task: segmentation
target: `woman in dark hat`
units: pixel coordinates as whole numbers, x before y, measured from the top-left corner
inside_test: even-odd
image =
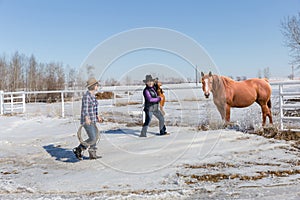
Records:
[[[163,135],[167,134],[166,129],[164,122],[164,117],[159,109],[159,105],[158,105],[162,98],[158,96],[156,91],[154,87],[154,80],[151,75],[146,75],[146,79],[142,81],[147,85],[143,91],[143,95],[145,100],[144,110],[145,114],[145,121],[142,128],[141,132],[140,137],[147,137],[147,130],[151,120],[153,114],[159,121],[159,135]]]
[[[97,146],[96,148],[98,130],[96,126],[96,122],[103,122],[102,118],[98,115],[98,103],[96,99],[95,94],[97,91],[99,86],[99,82],[94,78],[90,78],[87,82],[86,88],[87,86],[88,90],[82,97],[81,118],[81,125],[83,126],[87,133],[88,137],[88,139],[82,143],[77,147],[73,149],[73,151],[76,157],[81,161],[83,156],[82,153],[84,150],[88,149],[90,159],[94,159],[101,158],[101,156],[97,156],[96,154]]]

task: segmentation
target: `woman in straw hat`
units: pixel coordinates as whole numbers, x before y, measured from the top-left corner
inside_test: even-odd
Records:
[[[146,133],[151,120],[153,114],[159,121],[159,135],[163,135],[167,134],[166,129],[164,122],[164,117],[159,109],[158,105],[162,98],[158,96],[156,91],[154,87],[154,80],[151,75],[146,75],[146,79],[142,81],[147,85],[143,91],[143,95],[145,100],[144,110],[145,114],[145,121],[142,128],[141,132],[140,137],[147,137]]]
[[[94,78],[90,78],[87,82],[86,88],[87,86],[88,90],[82,97],[81,118],[81,125],[83,126],[87,133],[88,137],[88,139],[82,143],[77,147],[73,149],[73,151],[76,157],[80,160],[82,160],[83,156],[82,154],[84,150],[88,149],[90,159],[94,159],[101,158],[101,156],[97,156],[96,154],[97,146],[96,148],[98,130],[96,126],[96,122],[103,122],[102,118],[98,115],[98,103],[96,99],[95,94],[97,91],[99,86],[99,82]]]

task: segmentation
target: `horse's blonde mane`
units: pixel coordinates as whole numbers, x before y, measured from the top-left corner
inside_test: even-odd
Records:
[[[213,85],[214,91],[216,94],[214,95],[221,96],[224,94],[225,94],[225,85],[224,81],[223,76],[213,75]]]

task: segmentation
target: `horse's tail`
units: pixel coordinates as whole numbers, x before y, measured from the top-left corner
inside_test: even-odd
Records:
[[[271,109],[272,104],[271,103],[271,99],[269,99],[267,103],[268,108]]]
[[[268,108],[271,109],[272,104],[271,103],[271,98],[270,98],[267,103]],[[265,81],[269,84],[270,84],[268,79],[266,78],[264,78]]]

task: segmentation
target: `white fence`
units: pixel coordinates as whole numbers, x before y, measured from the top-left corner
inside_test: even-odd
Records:
[[[26,113],[26,101],[27,101],[26,97],[29,97],[29,95],[54,94],[58,94],[56,97],[61,104],[60,106],[61,110],[60,116],[65,118],[65,105],[66,101],[65,99],[65,95],[70,94],[78,94],[70,96],[76,96],[78,101],[86,90],[58,90],[56,91],[32,91],[26,92],[22,91],[16,92],[8,92],[0,91],[0,115],[14,113]],[[113,92],[113,98],[109,100],[109,104],[103,105],[104,106],[115,106],[119,104],[129,104],[130,101],[139,102],[142,104],[144,99],[142,95],[143,87],[138,87],[134,86],[130,87],[123,86],[125,87],[113,86],[115,87],[107,87],[102,89],[101,92]],[[183,87],[182,86],[175,88],[171,88],[165,87],[164,89],[167,99],[171,99],[173,94],[173,90],[196,89],[200,91],[201,87],[191,86],[187,86]],[[44,99],[44,102],[48,101],[48,99]]]
[[[300,81],[285,81],[281,82],[271,83],[272,86],[278,86],[278,92],[273,90],[273,99],[279,97],[280,128],[281,130],[285,129],[285,122],[296,121],[300,122],[299,111],[300,113]],[[13,113],[19,112],[24,113],[26,112],[26,95],[48,94],[55,93],[59,94],[60,98],[59,100],[61,103],[61,117],[65,117],[65,95],[72,93],[74,94],[77,93],[79,97],[85,91],[63,90],[61,91],[46,91],[24,92],[6,92],[0,91],[0,114]],[[136,95],[136,100],[137,98],[139,102],[143,103],[142,92],[142,88],[120,87],[109,87],[102,90],[103,91],[109,91],[114,93],[114,97],[111,101],[110,106],[117,105],[117,98],[120,102],[120,99],[128,103],[132,100],[132,93]],[[171,88],[166,87],[164,88],[167,99],[171,99],[170,97],[175,90],[181,90],[185,89],[189,90],[193,89],[200,93],[201,87],[193,85],[195,86],[182,86]],[[287,116],[284,114],[290,111],[294,111],[298,112],[298,116]],[[290,100],[299,100],[299,102],[295,101]]]
[[[60,94],[61,104],[61,116],[64,117],[65,115],[65,105],[64,95],[68,93],[72,93],[81,92],[83,91],[36,91],[26,92],[22,91],[18,92],[6,92],[0,91],[0,113],[1,115],[9,113],[25,113],[26,111],[26,95],[33,94],[33,95],[40,94],[53,94],[55,93]]]
[[[285,122],[291,121],[296,122],[294,121],[299,121],[300,123],[299,111],[300,113],[300,81],[284,81],[286,82],[271,83],[271,85],[278,85],[279,106],[280,124],[280,130],[282,130],[286,129],[284,125],[285,125]],[[293,112],[294,110],[296,114],[296,116],[287,116],[286,117],[285,112],[289,113]],[[274,91],[273,94],[274,96]]]
[[[26,109],[25,102],[25,93],[23,92],[9,92],[5,93],[2,91],[0,91],[0,114],[4,114],[5,110],[7,112],[13,113],[21,110],[22,113],[25,113]]]

